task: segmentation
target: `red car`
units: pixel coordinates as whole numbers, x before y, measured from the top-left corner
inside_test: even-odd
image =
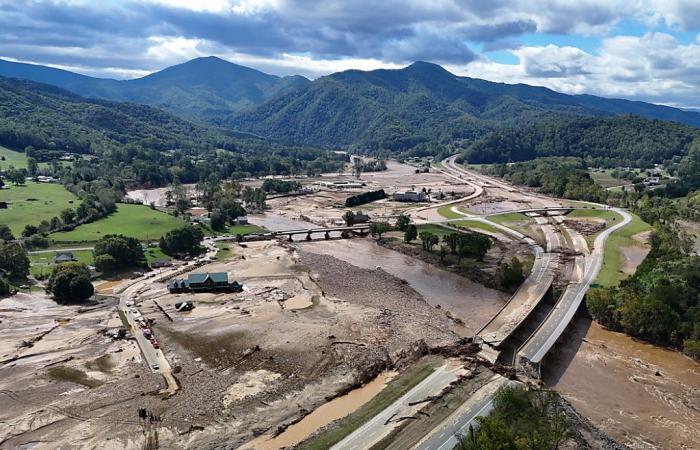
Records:
[[[154,336],[150,340],[151,343],[155,349],[159,349],[159,343]]]

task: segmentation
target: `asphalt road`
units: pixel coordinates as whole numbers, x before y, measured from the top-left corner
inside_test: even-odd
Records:
[[[422,408],[424,404],[409,406],[408,403],[419,402],[431,396],[437,395],[446,387],[467,371],[460,366],[450,367],[446,365],[438,368],[421,382],[381,412],[331,448],[337,450],[358,450],[367,449],[391,432],[400,422],[389,420],[393,418],[412,415]]]
[[[518,352],[518,360],[524,358],[533,363],[539,364],[544,357],[554,345],[566,328],[579,307],[591,283],[595,280],[602,265],[604,253],[604,243],[608,236],[618,229],[628,224],[631,220],[630,214],[623,210],[615,208],[610,208],[624,217],[622,221],[600,233],[594,241],[594,247],[589,256],[583,256],[583,261],[579,258],[577,265],[582,272],[578,281],[570,284],[557,302],[554,308],[538,328]],[[575,246],[575,250],[581,250],[580,239],[575,232],[569,231]]]
[[[483,386],[467,399],[464,404],[413,448],[415,450],[451,450],[459,444],[458,436],[468,433],[470,426],[476,426],[476,417],[488,415],[493,408],[493,396],[501,387],[518,384],[505,378],[500,375],[496,374]]]

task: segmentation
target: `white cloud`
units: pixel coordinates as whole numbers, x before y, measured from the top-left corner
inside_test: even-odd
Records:
[[[700,65],[700,46],[698,42],[683,44],[667,33],[649,33],[643,36],[621,36],[603,39],[600,51],[594,55],[573,47],[560,47],[553,45],[538,47],[523,47],[511,52],[519,58],[519,64],[512,65],[480,60],[465,66],[448,66],[453,72],[463,75],[510,83],[524,83],[548,87],[558,91],[573,94],[588,93],[612,97],[623,97],[676,105],[681,104],[690,107],[700,107],[700,74],[697,69]]]

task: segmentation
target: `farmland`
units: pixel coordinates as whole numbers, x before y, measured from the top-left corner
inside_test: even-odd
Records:
[[[0,201],[8,202],[9,206],[7,210],[0,210],[0,221],[8,225],[15,236],[19,235],[27,224],[37,225],[43,220],[49,220],[53,217],[59,215],[63,209],[77,207],[78,199],[73,194],[65,189],[62,185],[46,183],[36,183],[30,182],[25,185],[13,186],[8,189],[0,190]]]

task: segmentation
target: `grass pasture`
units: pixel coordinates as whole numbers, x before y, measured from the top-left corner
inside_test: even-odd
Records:
[[[148,206],[132,204],[119,204],[116,212],[100,220],[79,226],[72,231],[55,233],[50,236],[56,242],[95,242],[105,235],[112,234],[121,234],[144,241],[154,241],[158,239],[169,231],[184,226],[186,222],[160,211],[152,209]]]
[[[605,243],[603,265],[594,283],[605,286],[613,286],[619,284],[624,275],[621,271],[622,263],[622,259],[621,248],[628,247],[638,246],[642,245],[639,241],[634,239],[634,236],[640,233],[649,231],[653,228],[636,215],[632,214],[632,220],[629,224],[614,232],[609,236]]]
[[[589,174],[594,181],[596,183],[605,188],[623,185],[631,183],[627,180],[616,178],[611,175],[612,169],[606,169],[602,171],[597,171],[589,170]]]
[[[0,190],[0,201],[8,202],[8,209],[0,209],[0,222],[8,225],[15,236],[19,235],[27,224],[37,225],[43,220],[49,220],[55,216],[59,216],[61,211],[67,208],[75,208],[79,203],[79,199],[61,185],[50,183],[39,183],[29,182],[25,185],[15,186],[11,184],[10,189]]]

